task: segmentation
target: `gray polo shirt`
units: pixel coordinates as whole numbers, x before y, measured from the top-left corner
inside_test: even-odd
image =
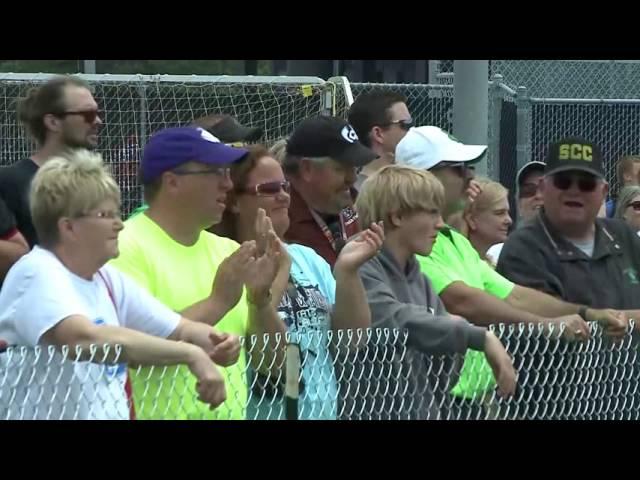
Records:
[[[515,283],[545,292],[569,302],[586,305],[595,308],[640,309],[640,238],[624,221],[617,219],[596,219],[596,230],[593,254],[589,257],[581,249],[561,236],[549,222],[542,210],[534,219],[512,233],[503,247],[496,270]]]

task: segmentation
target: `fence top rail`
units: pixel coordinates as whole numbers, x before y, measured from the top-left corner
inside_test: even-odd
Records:
[[[89,82],[139,82],[156,83],[160,82],[175,83],[221,83],[270,84],[310,84],[323,85],[326,81],[318,77],[306,76],[254,76],[216,75],[174,75],[158,74],[154,75],[132,74],[73,74]],[[0,81],[45,81],[57,75],[45,73],[7,73],[1,72]]]
[[[514,97],[517,95],[517,91],[513,89],[507,85],[503,83],[497,83],[497,87],[505,92],[509,95]],[[488,82],[492,85],[496,83],[492,81]]]
[[[386,89],[403,88],[401,89],[410,88],[436,89],[439,90],[453,90],[453,85],[412,83],[380,83],[358,82],[349,82],[353,86],[366,86],[369,88],[382,88]]]
[[[640,104],[640,99],[618,99],[596,98],[584,98],[580,99],[568,98],[554,98],[532,97],[528,97],[530,103],[560,104],[613,104]]]

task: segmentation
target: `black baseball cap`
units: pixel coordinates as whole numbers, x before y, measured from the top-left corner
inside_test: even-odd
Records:
[[[602,153],[599,147],[594,143],[578,137],[568,137],[550,145],[546,159],[545,175],[551,175],[565,171],[582,171],[596,176],[600,178],[604,178],[604,174]]]
[[[527,175],[532,172],[537,172],[544,173],[545,169],[545,163],[538,161],[531,161],[526,164],[517,172],[516,179],[516,183],[519,188],[522,184]]]
[[[260,140],[264,133],[262,129],[258,127],[251,127],[243,125],[233,116],[226,114],[213,114],[193,120],[193,125],[201,127],[208,131],[216,137],[222,142],[228,144],[251,142],[256,142]]]
[[[338,117],[326,116],[320,116],[305,119],[296,128],[287,142],[286,150],[288,154],[303,157],[330,157],[339,163],[355,167],[362,167],[379,156],[371,150],[362,144],[352,126],[346,121]]]

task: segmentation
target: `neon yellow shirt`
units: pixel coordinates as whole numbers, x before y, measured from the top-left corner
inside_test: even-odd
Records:
[[[221,262],[240,246],[234,241],[203,231],[195,245],[187,247],[176,242],[145,214],[140,214],[125,221],[125,227],[119,237],[119,257],[111,261],[114,266],[132,278],[168,307],[178,312],[204,299],[210,295],[216,271]],[[244,419],[247,400],[246,365],[244,348],[236,364],[221,371],[225,374],[227,397],[226,402],[212,412],[209,406],[199,401],[195,389],[195,379],[186,366],[142,368],[130,371],[137,418],[142,419]],[[217,330],[244,336],[247,330],[248,309],[244,292],[243,297],[233,309],[214,326]]]
[[[515,285],[495,271],[482,259],[467,238],[449,227],[445,227],[439,233],[431,253],[428,257],[417,256],[421,269],[430,279],[438,295],[452,283],[460,280],[471,287],[480,289],[501,299],[508,297]],[[494,388],[496,384],[490,367],[483,353],[475,351],[468,351],[465,356],[465,360],[458,383],[451,391],[453,395],[468,398],[474,398]]]

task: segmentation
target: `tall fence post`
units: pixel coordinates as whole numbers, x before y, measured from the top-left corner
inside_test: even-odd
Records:
[[[531,105],[526,87],[520,86],[517,90],[516,102],[517,132],[516,156],[517,166],[517,171],[531,160]]]
[[[487,170],[487,176],[495,180],[499,180],[500,164],[500,131],[501,113],[503,97],[503,92],[501,88],[503,81],[503,76],[499,74],[493,74],[489,88],[489,103],[488,112],[489,116],[488,125],[488,147]]]
[[[488,60],[455,60],[454,65],[454,98],[453,133],[460,141],[470,144],[487,145],[488,115]],[[487,161],[486,157],[476,164],[476,171],[480,174],[487,175]]]
[[[428,84],[433,85],[438,84],[438,75],[440,72],[440,60],[428,60]]]

